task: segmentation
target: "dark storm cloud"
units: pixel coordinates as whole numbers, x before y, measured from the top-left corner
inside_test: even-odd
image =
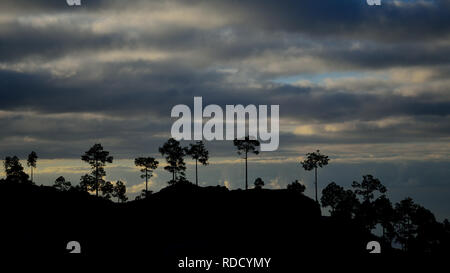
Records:
[[[272,37],[253,33],[252,30],[232,29],[233,35],[237,37],[235,41],[225,41],[224,33],[230,30],[229,28],[206,30],[201,30],[194,27],[177,25],[160,26],[158,30],[146,29],[137,36],[127,30],[104,33],[98,33],[86,27],[80,26],[84,19],[90,19],[82,17],[61,19],[57,24],[55,23],[44,26],[35,26],[30,23],[26,24],[16,21],[0,24],[0,61],[6,63],[12,63],[36,57],[36,61],[49,61],[73,54],[81,55],[90,53],[94,54],[109,50],[123,50],[156,49],[171,53],[187,52],[194,50],[208,61],[216,61],[227,62],[253,56],[265,50],[284,50],[288,44],[280,43],[280,39],[284,39],[284,35],[276,34]],[[306,40],[295,40],[295,46],[312,49],[316,43]]]
[[[361,122],[354,122],[351,129],[343,129],[342,131],[330,132],[325,130],[319,131],[313,135],[298,135],[291,133],[280,134],[280,149],[284,152],[288,151],[300,144],[318,145],[337,144],[369,144],[412,143],[429,142],[432,138],[436,143],[440,142],[444,143],[448,141],[448,136],[450,133],[450,119],[430,118],[422,118],[422,117],[412,122],[399,123],[391,126],[381,127],[373,124]]]
[[[193,96],[205,96],[205,104],[217,104],[223,106],[227,104],[254,104],[261,105],[280,104],[283,117],[301,117],[308,119],[335,121],[342,121],[355,119],[368,120],[400,115],[423,116],[421,115],[445,116],[450,114],[450,102],[430,99],[430,96],[407,97],[399,95],[381,95],[361,93],[347,93],[337,90],[325,92],[320,88],[308,88],[285,85],[269,85],[259,89],[233,87],[227,84],[219,73],[191,73],[186,70],[178,70],[171,66],[168,72],[157,64],[147,66],[157,68],[155,73],[128,76],[115,72],[121,68],[113,64],[109,69],[109,74],[104,75],[100,81],[84,83],[82,78],[75,80],[56,79],[48,75],[27,74],[15,72],[0,71],[0,81],[2,88],[0,95],[0,105],[1,109],[32,110],[42,112],[96,112],[124,116],[147,114],[167,116],[172,106],[182,103],[192,105]],[[110,79],[105,82],[103,78]]]
[[[66,0],[35,0],[31,1],[27,0],[4,0],[0,2],[0,10],[6,10],[13,11],[18,13],[25,12],[55,12],[68,11],[68,5]],[[83,9],[87,8],[92,9],[96,9],[105,8],[108,4],[115,3],[120,3],[120,0],[81,0],[82,5],[79,7],[75,7],[78,9]]]
[[[450,114],[450,102],[429,102],[416,97],[406,97],[398,95],[349,94],[347,93],[341,93],[337,91],[316,96],[310,93],[306,95],[287,96],[280,98],[278,102],[284,107],[285,114],[292,117],[299,116],[312,119],[332,121],[339,121],[357,119],[366,120],[370,120],[399,115],[413,115],[411,116],[430,115],[445,116]]]
[[[85,7],[81,10],[72,10],[62,1],[33,1],[33,7],[40,7],[38,11],[24,8],[20,13],[14,8],[30,5],[29,1],[10,1],[2,2],[5,6],[3,10],[36,17],[49,14],[43,12],[54,10],[63,11],[66,16],[61,18],[55,23],[38,27],[30,23],[25,23],[17,19],[1,25],[0,30],[0,59],[7,62],[32,56],[47,59],[57,58],[69,53],[98,52],[102,50],[116,49],[156,48],[172,52],[194,49],[201,50],[208,58],[210,62],[217,61],[223,62],[257,56],[266,50],[281,52],[291,47],[302,48],[301,56],[313,56],[332,63],[355,65],[370,68],[382,68],[394,65],[426,65],[448,63],[449,49],[448,44],[432,45],[425,43],[430,40],[446,40],[450,31],[450,5],[448,1],[404,2],[399,6],[390,1],[383,1],[382,8],[369,7],[363,0],[339,1],[254,1],[235,2],[231,1],[194,1],[184,2],[170,1],[163,6],[163,2],[125,1],[84,1]],[[190,8],[204,9],[205,15],[214,12],[225,19],[224,28],[205,30],[197,29],[193,27],[167,23],[159,26],[162,31],[155,32],[150,28],[140,32],[138,37],[131,35],[135,30],[130,31],[126,28],[127,22],[123,22],[124,28],[108,33],[97,33],[86,27],[90,20],[95,21],[95,10],[112,17],[119,5],[126,10],[149,10],[165,8],[171,10]],[[235,39],[226,43],[220,33],[232,30]],[[351,48],[354,41],[361,43],[358,49]]]
[[[36,28],[30,25],[25,25],[14,22],[0,25],[0,61],[7,62],[24,59],[32,57],[37,57],[46,60],[59,58],[70,52],[82,53],[84,51],[96,49],[112,49],[114,44],[120,44],[121,36],[111,35],[94,35],[90,30],[82,30],[74,24],[67,22],[56,25]]]
[[[341,37],[346,38],[353,37],[359,39],[375,39],[385,41],[421,40],[448,37],[450,29],[450,2],[445,0],[417,1],[383,1],[382,7],[372,7],[367,5],[366,1],[360,0],[336,1],[332,0],[318,1],[313,0],[301,1],[290,0],[281,2],[266,0],[255,0],[242,2],[224,1],[218,4],[221,8],[225,7],[242,15],[242,17],[248,18],[247,22],[256,26],[276,31],[304,32],[313,35],[330,35],[336,38]]]
[[[83,1],[81,9],[70,8],[62,1],[3,1],[0,5],[0,91],[0,109],[9,113],[6,117],[0,115],[0,123],[5,129],[1,137],[5,143],[30,137],[52,152],[48,156],[76,154],[83,139],[106,139],[124,154],[133,154],[152,137],[168,134],[171,122],[170,109],[177,104],[192,105],[193,96],[203,96],[205,104],[280,105],[281,118],[295,121],[298,125],[354,122],[353,128],[327,135],[307,136],[283,133],[282,142],[286,147],[300,142],[339,143],[362,143],[399,141],[422,141],[428,137],[439,139],[448,135],[447,121],[450,114],[450,102],[445,80],[450,74],[448,36],[450,25],[450,6],[448,1],[409,2],[398,5],[386,0],[381,8],[367,6],[365,1],[223,1]],[[380,83],[388,92],[367,92],[364,85],[349,83],[343,87],[326,87],[322,85],[298,86],[272,82],[278,77],[302,74],[309,75],[339,71],[362,71],[366,73],[399,67],[415,69],[430,68],[434,72],[429,81],[444,81],[429,94],[427,85],[417,87],[416,94],[409,96],[391,91],[399,87],[396,83]],[[407,124],[401,122],[392,127],[378,127],[367,122],[407,116]],[[156,23],[146,20],[145,11],[176,12],[160,19],[155,16]],[[121,20],[121,15],[141,15],[137,20]],[[64,151],[64,141],[74,143],[72,151]],[[199,25],[199,17],[209,18],[210,24]],[[134,52],[142,52],[142,56],[130,57]],[[31,117],[22,113],[34,113],[37,117]],[[3,147],[12,152],[11,145]],[[220,151],[228,149],[218,145]],[[39,129],[32,124],[41,124]]]
[[[319,88],[308,88],[285,85],[272,85],[262,89],[240,88],[227,86],[222,77],[213,73],[205,74],[177,75],[176,69],[167,74],[161,72],[155,75],[146,74],[141,77],[125,77],[122,81],[114,66],[104,78],[113,80],[104,83],[103,81],[78,84],[73,78],[69,84],[48,75],[32,75],[14,72],[0,72],[0,83],[4,88],[0,95],[1,109],[9,111],[4,116],[0,115],[0,128],[7,128],[2,133],[2,156],[38,148],[46,158],[63,157],[76,158],[87,145],[100,141],[114,150],[116,154],[126,158],[146,149],[154,153],[168,135],[173,120],[170,116],[170,109],[175,105],[181,103],[192,106],[194,96],[203,96],[205,104],[217,104],[223,107],[227,104],[280,104],[281,118],[289,118],[297,121],[297,126],[311,122],[321,124],[357,121],[351,129],[332,133],[328,132],[307,136],[282,133],[280,140],[280,151],[284,152],[299,144],[351,144],[405,142],[436,140],[447,137],[450,133],[448,116],[450,115],[450,102],[431,100],[427,97],[386,96],[358,93],[326,92]],[[406,116],[411,118],[405,123],[396,123],[391,126],[380,127],[369,122],[396,116]],[[212,147],[216,155],[229,155],[231,143],[219,143]],[[214,84],[207,84],[202,79],[206,77],[213,80]],[[29,142],[21,143],[29,138]]]
[[[446,45],[435,45],[418,42],[417,44],[413,43],[386,44],[371,44],[369,43],[361,45],[359,49],[353,49],[348,45],[342,48],[333,47],[322,53],[318,53],[318,57],[331,62],[336,62],[342,64],[347,64],[358,67],[365,68],[372,68],[376,69],[393,67],[416,66],[420,65],[429,66],[447,64],[450,62],[450,46]]]
[[[213,82],[220,82],[220,75],[211,73],[197,73],[175,68],[175,63],[171,66],[148,63],[144,66],[156,70],[151,73],[142,75],[128,74],[122,71],[128,67],[136,69],[143,64],[138,63],[122,63],[109,65],[101,79],[93,81],[85,82],[82,76],[68,80],[55,78],[46,73],[34,74],[5,71],[0,71],[0,82],[1,86],[0,99],[0,109],[33,110],[41,112],[63,113],[72,112],[100,112],[126,116],[148,114],[169,116],[172,106],[182,102],[190,103],[195,94],[205,94],[216,90],[209,90],[208,82],[204,82],[204,77]]]

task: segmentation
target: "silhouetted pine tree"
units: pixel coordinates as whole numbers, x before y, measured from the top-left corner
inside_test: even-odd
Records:
[[[4,161],[4,165],[6,176],[6,181],[17,183],[31,183],[33,182],[29,181],[29,176],[23,171],[23,167],[20,162],[19,158],[17,156],[9,157],[10,156],[6,157]]]
[[[38,158],[37,154],[33,151],[28,155],[27,164],[27,166],[30,167],[31,173],[31,181],[33,184],[33,169],[36,168],[37,158]]]
[[[315,173],[315,198],[316,202],[318,202],[317,191],[317,182],[318,184],[317,177],[317,168],[319,167],[323,168],[322,167],[328,164],[329,160],[328,156],[320,154],[320,153],[319,149],[315,152],[309,153],[308,152],[307,157],[303,162],[301,162],[302,166],[306,171],[310,171],[314,169]]]
[[[101,144],[94,144],[89,150],[85,152],[85,154],[81,156],[82,160],[90,164],[92,169],[92,172],[95,178],[95,191],[97,197],[101,184],[100,179],[103,180],[103,178],[107,173],[103,170],[107,163],[113,163],[113,157],[109,156],[109,152],[104,150]]]
[[[247,191],[248,187],[248,158],[248,154],[250,153],[259,154],[259,151],[256,149],[260,146],[260,142],[257,140],[252,140],[247,136],[242,140],[234,139],[233,145],[237,148],[237,152],[239,155],[243,155],[245,160],[245,173],[246,177],[245,178],[245,188]]]
[[[114,186],[112,195],[117,198],[118,202],[124,202],[128,200],[127,196],[126,195],[126,188],[125,184],[121,181],[117,181]]]
[[[186,169],[185,163],[183,158],[186,154],[185,149],[180,146],[180,142],[172,138],[170,138],[163,146],[158,149],[162,156],[164,156],[168,164],[168,165],[163,168],[172,174],[172,181],[168,182],[172,184],[175,183],[180,179],[184,180],[185,176],[184,172]]]
[[[208,165],[209,154],[202,141],[199,141],[195,143],[197,144],[190,144],[190,147],[186,149],[186,151],[187,155],[191,156],[195,161],[196,179],[196,184],[198,187],[198,162],[199,162],[203,165]]]
[[[135,159],[135,165],[142,168],[140,170],[142,173],[140,177],[145,179],[145,191],[148,192],[148,179],[152,178],[153,172],[158,166],[159,162],[154,159],[156,158],[149,157],[143,158],[145,157],[140,157]]]

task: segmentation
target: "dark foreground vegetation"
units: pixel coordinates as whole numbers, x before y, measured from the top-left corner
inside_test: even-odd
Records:
[[[245,256],[278,257],[283,258],[309,255],[354,254],[366,254],[365,244],[375,238],[371,234],[350,221],[342,222],[337,219],[321,217],[319,205],[311,199],[298,192],[289,190],[238,190],[230,191],[224,187],[199,187],[189,183],[182,183],[171,185],[145,199],[123,203],[115,203],[83,192],[73,191],[60,192],[51,187],[0,182],[1,208],[15,208],[4,210],[3,219],[7,243],[3,243],[2,248],[20,255],[38,247],[39,253],[60,254],[67,253],[66,246],[67,242],[75,240],[80,242],[82,247],[82,255],[103,256],[123,254],[145,255],[149,264],[173,260],[169,265],[175,265],[176,257],[195,256]]]
[[[186,180],[184,174],[185,168],[183,156],[188,155],[203,165],[207,164],[208,154],[203,144],[191,145],[189,150],[180,147],[178,142],[171,139],[159,150],[169,164],[164,168],[173,174],[167,187],[156,193],[149,192],[148,187],[133,201],[127,201],[125,184],[119,181],[113,183],[103,180],[106,174],[103,167],[114,159],[97,143],[81,157],[91,165],[92,173],[84,175],[78,185],[74,186],[62,177],[57,178],[53,186],[37,186],[25,172],[17,157],[6,157],[5,164],[6,179],[0,179],[0,205],[2,209],[1,250],[10,254],[65,255],[69,252],[66,248],[68,241],[78,241],[82,246],[81,256],[104,257],[130,256],[135,257],[145,257],[145,262],[150,266],[176,269],[177,259],[219,257],[272,257],[275,268],[300,266],[298,259],[312,257],[364,257],[369,255],[366,246],[369,241],[379,241],[383,252],[379,255],[398,257],[413,255],[448,255],[450,251],[450,225],[448,221],[438,222],[430,211],[407,198],[393,205],[386,196],[387,189],[378,179],[370,175],[364,176],[361,182],[353,182],[350,189],[346,189],[332,182],[322,191],[321,205],[330,209],[331,216],[321,216],[320,203],[304,195],[305,186],[296,180],[288,185],[287,189],[274,190],[264,189],[264,180],[257,178],[252,189],[240,190],[230,190],[222,186],[201,187]],[[307,170],[314,170],[317,184],[317,168],[328,164],[329,158],[317,152],[308,154],[302,165]],[[141,169],[141,176],[147,183],[158,163],[154,158],[136,158],[135,164]],[[255,150],[256,143],[239,143],[238,148],[246,161],[249,152]],[[36,167],[37,154],[28,157],[31,170]],[[382,229],[382,234],[376,237],[372,232],[377,227]]]

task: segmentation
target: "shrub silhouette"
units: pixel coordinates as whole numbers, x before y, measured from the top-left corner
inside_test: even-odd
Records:
[[[291,183],[287,185],[287,189],[293,191],[303,194],[306,189],[306,186],[298,181],[299,180],[296,180]]]
[[[55,180],[53,187],[59,191],[67,191],[71,190],[72,186],[70,181],[66,181],[66,180],[62,175]]]
[[[138,200],[140,200],[145,199],[153,194],[153,191],[149,190],[151,191],[145,191],[147,190],[143,189],[140,194],[135,197],[136,202]]]
[[[262,189],[262,188],[265,184],[263,180],[262,179],[258,177],[259,178],[256,178],[254,183],[255,189]]]

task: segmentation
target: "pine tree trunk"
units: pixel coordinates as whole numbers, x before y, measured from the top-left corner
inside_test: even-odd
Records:
[[[30,169],[31,167],[31,181],[33,184],[33,168],[31,165]]]
[[[317,187],[317,166],[315,169],[315,198],[316,202],[318,202]]]
[[[247,157],[247,152],[246,150],[245,159],[245,172],[246,176],[245,185],[245,190],[249,189],[248,188],[248,172]]]
[[[97,160],[96,162],[96,171],[95,175],[96,179],[96,196],[98,197],[99,186],[98,175],[98,169]]]
[[[146,195],[146,199],[147,198],[148,188],[148,178],[147,167],[145,170],[146,184],[146,193],[145,191]]]
[[[196,184],[198,187],[198,172],[197,161],[198,161],[196,158]]]

